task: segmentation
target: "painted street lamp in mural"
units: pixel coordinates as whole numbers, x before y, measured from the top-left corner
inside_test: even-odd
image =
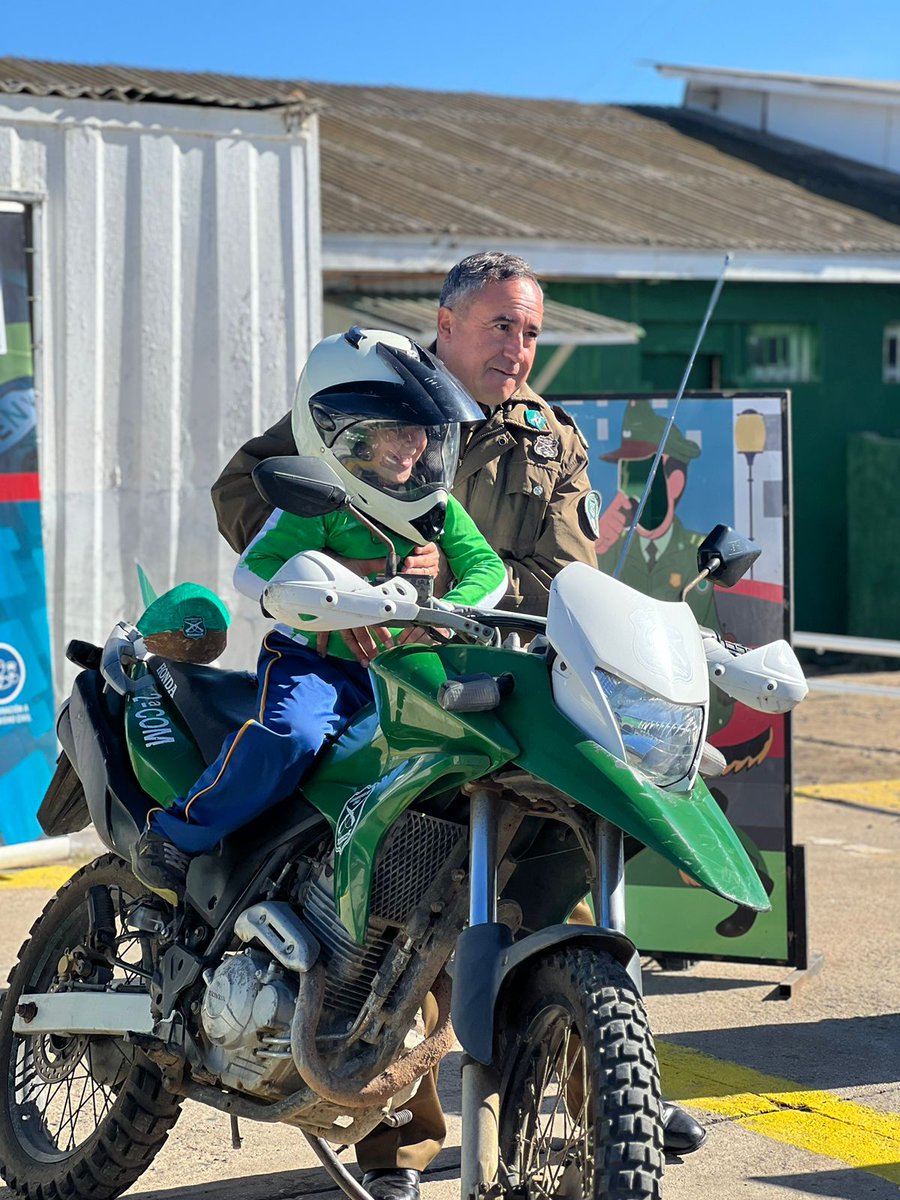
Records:
[[[766,436],[765,417],[755,409],[747,409],[737,415],[734,432],[736,450],[747,459],[748,477],[749,536],[752,540],[754,533],[753,510],[753,463],[756,455],[765,451]],[[752,567],[749,578],[753,577]]]

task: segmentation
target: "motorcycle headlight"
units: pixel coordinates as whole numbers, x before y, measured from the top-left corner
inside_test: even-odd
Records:
[[[596,671],[602,689],[620,729],[627,761],[659,786],[669,786],[688,775],[696,755],[702,731],[704,714],[702,706],[678,704],[661,698],[598,667]]]

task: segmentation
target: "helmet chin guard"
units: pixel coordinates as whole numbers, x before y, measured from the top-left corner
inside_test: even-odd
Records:
[[[484,420],[481,409],[434,355],[399,333],[354,328],[347,333],[327,338],[313,349],[298,384],[291,418],[297,452],[323,458],[341,479],[353,503],[372,520],[416,545],[423,545],[440,536],[459,457],[460,423]]]

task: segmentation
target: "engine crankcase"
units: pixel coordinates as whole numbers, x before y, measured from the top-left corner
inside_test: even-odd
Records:
[[[205,1056],[207,1068],[226,1085],[254,1093],[281,1094],[288,1080],[297,1081],[289,1046],[289,1033],[297,992],[296,987],[269,955],[253,948],[228,956],[216,969],[205,972],[206,989],[201,1006],[201,1025],[210,1043]]]

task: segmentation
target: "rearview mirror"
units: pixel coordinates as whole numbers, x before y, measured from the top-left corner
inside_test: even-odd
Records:
[[[281,456],[267,459],[259,463],[252,472],[252,479],[260,495],[273,507],[301,517],[322,516],[346,507],[350,501],[346,490],[335,472],[322,460],[309,456]]]
[[[707,577],[723,587],[731,587],[739,581],[761,554],[761,548],[747,538],[727,526],[719,524],[712,530],[699,547],[697,554],[698,572],[708,572]]]

